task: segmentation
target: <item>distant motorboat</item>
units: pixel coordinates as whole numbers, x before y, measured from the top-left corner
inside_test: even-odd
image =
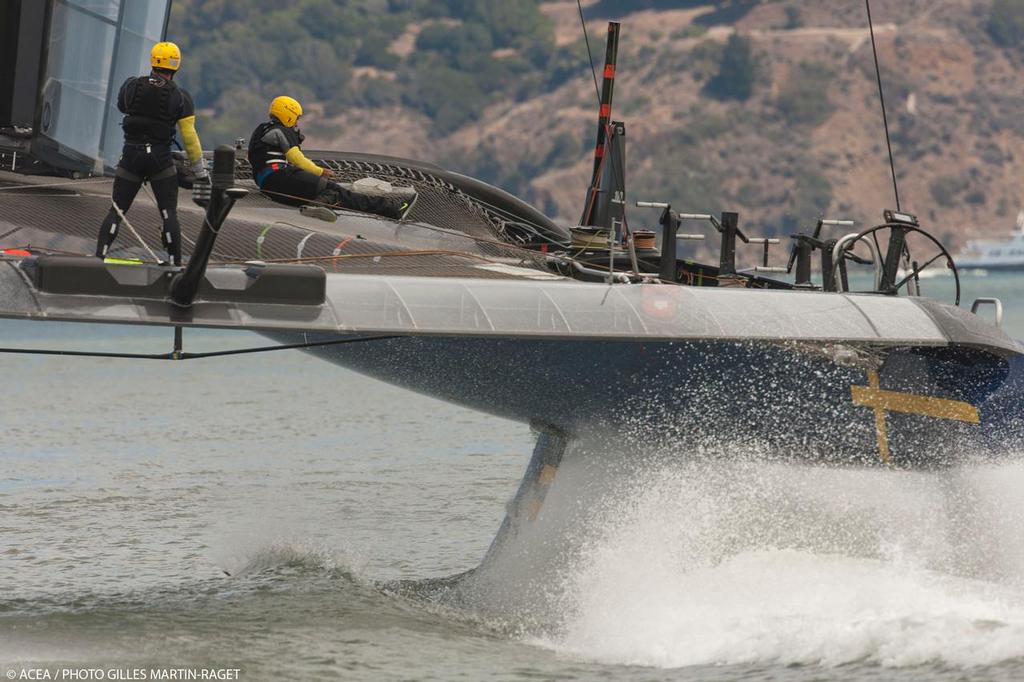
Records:
[[[962,270],[1024,270],[1024,210],[1018,214],[1014,232],[1002,238],[969,240],[961,251],[955,258],[957,266]]]

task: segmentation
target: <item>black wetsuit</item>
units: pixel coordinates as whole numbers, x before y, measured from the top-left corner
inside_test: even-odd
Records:
[[[257,126],[250,138],[248,156],[252,169],[254,180],[264,194],[276,202],[292,206],[303,206],[314,202],[394,218],[401,216],[401,200],[395,198],[368,195],[352,191],[311,172],[290,164],[287,157],[289,151],[301,145],[305,138],[297,128],[289,128],[275,119]]]
[[[146,76],[129,78],[121,87],[118,97],[118,108],[125,116],[122,123],[125,135],[125,142],[113,185],[112,200],[124,214],[128,211],[144,182],[148,181],[153,191],[163,223],[162,242],[174,264],[181,265],[180,225],[177,216],[178,183],[176,169],[170,152],[178,120],[195,115],[194,104],[188,92],[176,86],[170,78],[157,73]],[[112,207],[102,225],[97,241],[96,256],[105,257],[117,235],[121,218]]]

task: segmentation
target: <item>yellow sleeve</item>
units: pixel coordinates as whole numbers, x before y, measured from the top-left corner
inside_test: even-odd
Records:
[[[322,175],[323,169],[314,163],[306,157],[298,146],[294,146],[287,151],[286,156],[287,161],[292,165],[318,176]]]
[[[195,128],[195,116],[193,115],[178,120],[178,125],[186,152],[190,161],[194,164],[202,160],[202,147]]]

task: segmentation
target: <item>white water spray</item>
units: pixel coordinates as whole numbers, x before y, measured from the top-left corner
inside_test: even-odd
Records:
[[[1024,656],[1024,498],[1024,463],[927,473],[826,469],[757,462],[703,462],[649,467],[590,500],[579,497],[589,487],[570,478],[591,478],[573,464],[564,465],[537,527],[566,528],[554,515],[585,516],[588,527],[575,529],[576,548],[565,549],[573,534],[558,539],[566,563],[549,573],[544,595],[558,602],[545,616],[558,623],[534,637],[541,645],[593,662],[671,667],[723,664],[819,664],[832,666],[855,662],[901,667],[933,663],[966,667],[995,664]],[[541,545],[534,532],[501,569],[507,581],[511,563],[553,544],[550,536]]]

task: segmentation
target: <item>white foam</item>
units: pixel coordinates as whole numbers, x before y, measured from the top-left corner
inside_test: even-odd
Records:
[[[901,667],[937,662],[969,668],[1024,657],[1024,561],[1021,550],[1023,466],[992,468],[947,475],[841,471],[762,464],[704,466],[666,468],[647,475],[603,501],[593,520],[604,529],[589,540],[570,569],[563,571],[562,622],[556,633],[543,635],[540,644],[594,662],[671,667],[714,664],[791,663],[835,665],[858,661]]]

